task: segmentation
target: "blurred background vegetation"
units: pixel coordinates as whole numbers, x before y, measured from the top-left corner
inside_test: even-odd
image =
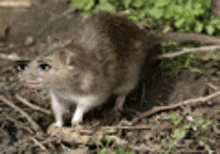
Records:
[[[160,29],[164,27],[164,24],[168,24],[170,27],[176,31],[186,31],[184,32],[193,31],[199,33],[203,33],[211,35],[220,35],[220,21],[215,15],[214,17],[212,5],[215,3],[210,0],[72,0],[68,3],[70,7],[76,7],[84,9],[84,14],[93,14],[101,10],[106,10],[110,12],[114,12],[124,14],[130,19],[135,22],[141,22],[145,28],[154,29]],[[218,0],[212,0],[215,1],[220,1]]]

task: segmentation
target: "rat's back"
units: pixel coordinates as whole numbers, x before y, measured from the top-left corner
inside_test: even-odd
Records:
[[[154,37],[146,33],[146,31],[142,30],[138,27],[130,20],[124,17],[115,14],[111,14],[106,12],[103,12],[93,15],[84,21],[83,25],[79,31],[79,35],[75,38],[74,43],[79,44],[83,49],[88,57],[86,58],[88,63],[96,68],[101,72],[105,74],[108,79],[111,80],[110,86],[114,86],[115,89],[124,84],[133,80],[135,80],[131,82],[137,82],[140,69],[144,61],[149,54],[148,54],[147,50],[153,46],[155,42]]]

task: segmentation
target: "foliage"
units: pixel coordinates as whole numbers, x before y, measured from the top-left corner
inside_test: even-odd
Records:
[[[170,137],[162,140],[162,147],[166,152],[164,153],[176,153],[176,141],[180,139],[185,139],[189,133],[190,131],[194,131],[193,134],[197,134],[197,136],[199,136],[210,128],[212,124],[212,120],[209,119],[197,118],[196,119],[186,123],[185,121],[184,123],[184,117],[180,116],[178,116],[175,112],[171,112],[169,115],[170,122],[176,126],[175,130],[173,132]],[[192,129],[193,128],[195,129]]]
[[[217,34],[220,30],[220,20],[213,16],[211,8],[211,0],[144,0],[98,0],[72,0],[70,6],[82,8],[86,16],[97,12],[100,10],[105,10],[118,13],[127,14],[127,17],[136,22],[140,22],[149,28],[160,28],[167,23],[176,30],[180,30],[200,32],[211,34]],[[193,72],[202,73],[206,70],[204,66],[200,66],[197,53],[190,53],[177,57],[173,59],[163,58],[160,64],[164,74],[175,76],[182,72]],[[178,46],[174,44],[170,44],[160,48],[163,54],[170,52],[174,52],[180,50],[181,46]]]
[[[105,10],[111,12],[126,12],[129,18],[135,22],[145,21],[145,25],[152,29],[153,27],[157,28],[161,26],[165,23],[169,22],[172,27],[177,30],[182,29],[186,31],[204,32],[210,34],[210,35],[218,33],[220,28],[220,20],[215,17],[212,13],[211,4],[211,0],[144,0],[146,1],[140,0],[71,0],[70,7],[77,7],[82,8],[85,12],[85,14],[92,14],[101,10]]]
[[[132,150],[131,149],[127,147],[119,146],[115,148],[111,145],[111,136],[107,135],[106,134],[102,140],[98,140],[96,141],[97,149],[97,154],[105,154],[109,153],[124,154],[132,154]]]
[[[162,142],[162,149],[166,151],[163,153],[167,153],[172,154],[177,153],[175,143],[172,139],[163,139]]]
[[[205,66],[201,65],[198,60],[199,58],[199,53],[195,52],[193,53],[189,53],[179,56],[176,57],[172,59],[166,58],[161,59],[160,67],[161,67],[163,75],[164,74],[170,75],[172,76],[176,76],[181,73],[191,72],[200,73],[204,73],[205,69]],[[177,51],[181,49],[182,45],[179,45],[173,44],[172,43],[161,47],[161,51],[163,55],[164,54]],[[187,44],[188,47],[196,47],[199,45],[197,44]],[[186,46],[186,44],[182,44],[185,46]]]
[[[204,119],[201,118],[197,119],[196,125],[198,126],[200,131],[204,132],[209,128],[210,128],[213,122],[213,121],[209,119]]]
[[[179,126],[179,128],[175,129],[172,135],[171,135],[173,139],[182,139],[186,137],[187,133],[188,133],[190,128],[194,127],[194,128],[196,127],[199,133],[202,132],[206,131],[210,128],[212,124],[212,120],[208,119],[198,118],[194,120],[196,121],[189,123],[191,124],[184,124],[183,121],[184,123],[184,118],[180,116],[177,116],[175,112],[171,112],[173,113],[170,113],[169,117],[171,122],[172,123],[177,126]]]
[[[187,135],[188,131],[188,130],[190,127],[189,125],[185,125],[181,127],[174,130],[173,134],[172,135],[171,134],[172,138],[177,139],[182,139]],[[175,114],[174,112],[170,114],[169,117],[171,121],[174,125],[181,125],[183,122],[184,118],[180,116],[177,116],[176,113]]]
[[[169,118],[174,125],[178,125],[182,123],[183,121],[183,117],[178,117],[175,112],[172,112],[169,116]]]

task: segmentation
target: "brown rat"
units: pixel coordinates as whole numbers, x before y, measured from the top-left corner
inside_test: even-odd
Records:
[[[141,67],[145,59],[149,57],[147,50],[154,45],[156,41],[154,37],[148,34],[143,30],[139,29],[134,23],[128,19],[114,14],[103,12],[91,16],[87,19],[77,28],[76,33],[74,34],[72,43],[64,47],[57,48],[45,55],[38,57],[29,63],[22,64],[17,67],[20,71],[19,75],[26,85],[33,88],[45,88],[49,89],[51,97],[51,102],[55,117],[57,126],[63,126],[63,121],[62,116],[66,109],[68,109],[70,104],[76,104],[76,109],[72,119],[72,125],[78,124],[82,121],[84,113],[85,113],[97,106],[103,104],[113,93],[119,97],[117,97],[114,109],[121,109],[127,95],[134,89],[136,84],[137,84]]]
[[[219,44],[220,40],[219,38],[192,33],[188,34],[184,33],[172,33],[165,36],[163,35],[155,37],[140,29],[128,19],[117,15],[104,12],[101,12],[90,17],[76,27],[72,42],[63,47],[55,48],[50,52],[46,52],[30,62],[26,62],[22,61],[18,66],[20,79],[24,81],[27,86],[34,88],[45,88],[49,89],[51,97],[51,102],[55,117],[57,126],[63,126],[63,121],[62,116],[66,109],[68,109],[71,104],[76,104],[76,110],[71,121],[73,125],[78,124],[82,121],[84,113],[85,113],[97,106],[103,104],[113,93],[119,97],[117,97],[114,109],[121,109],[128,93],[134,89],[138,81],[140,70],[144,60],[149,59],[150,55],[148,49],[157,44],[171,40],[176,42],[191,41],[198,41],[207,44]]]

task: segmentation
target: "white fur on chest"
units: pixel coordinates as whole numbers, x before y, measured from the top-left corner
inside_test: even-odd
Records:
[[[51,90],[52,93],[59,99],[60,99],[61,102],[59,103],[67,103],[79,105],[79,103],[84,102],[84,103],[87,102],[94,102],[94,100],[96,100],[98,96],[99,95],[81,95],[76,93],[64,91],[62,90]]]

